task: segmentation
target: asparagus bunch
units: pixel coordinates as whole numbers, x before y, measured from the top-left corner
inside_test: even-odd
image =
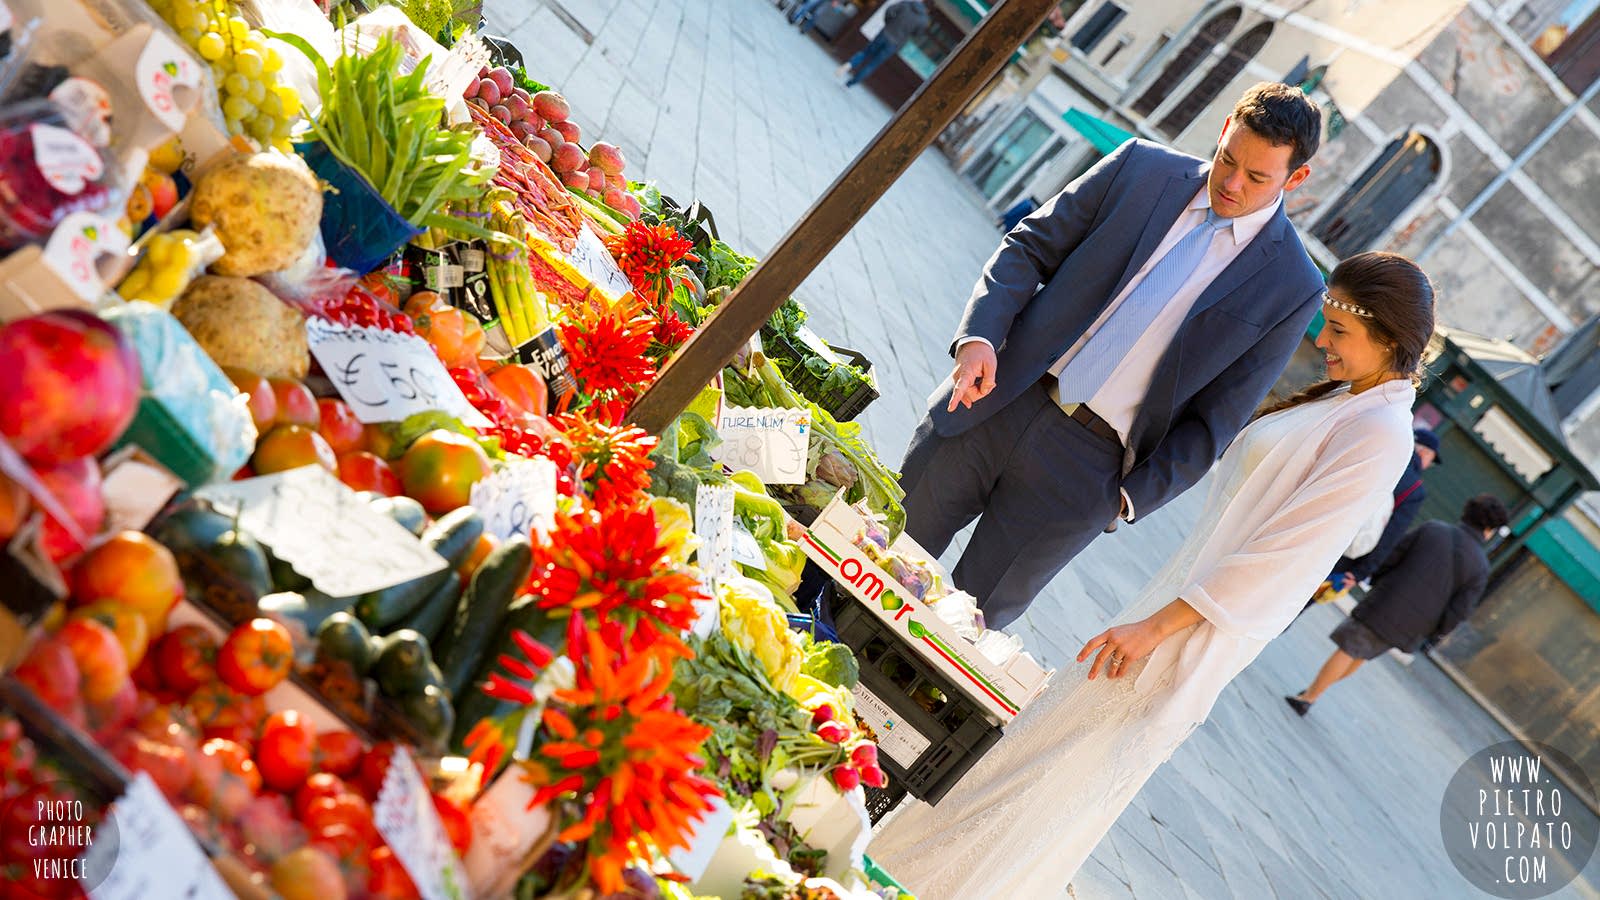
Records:
[[[505,332],[514,345],[521,345],[549,327],[548,311],[543,294],[536,289],[528,263],[527,223],[511,201],[511,192],[503,188],[493,188],[484,197],[483,207],[494,235],[489,242],[487,268],[491,297]]]

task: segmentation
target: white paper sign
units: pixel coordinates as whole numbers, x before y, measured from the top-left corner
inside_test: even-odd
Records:
[[[759,543],[740,523],[735,521],[732,533],[731,550],[733,561],[740,564],[763,571],[767,570],[767,562]]]
[[[722,410],[716,426],[723,441],[711,455],[730,469],[751,471],[766,484],[803,484],[806,480],[806,466],[811,424],[810,410],[782,408],[754,408],[727,406]]]
[[[349,326],[313,317],[306,324],[309,348],[342,397],[362,423],[402,421],[411,414],[437,409],[455,417],[470,426],[479,427],[491,424],[467,400],[426,341],[420,337],[367,326]]]
[[[352,596],[388,587],[444,569],[446,561],[393,519],[378,512],[326,470],[314,465],[252,479],[208,485],[195,493],[229,515],[238,509],[240,526],[331,597]]]
[[[233,896],[182,820],[171,808],[147,773],[136,773],[125,794],[115,802],[110,811],[118,834],[118,840],[94,840],[84,857],[88,872],[105,872],[107,854],[114,854],[104,881],[87,893],[94,900],[142,900],[159,896],[184,898],[188,900],[227,900]]]
[[[617,264],[604,244],[588,227],[580,229],[580,235],[574,248],[568,255],[569,262],[590,282],[613,300],[619,298],[635,289],[630,280]]]
[[[550,460],[539,457],[530,460],[510,459],[488,477],[474,484],[471,490],[471,504],[483,517],[486,531],[503,540],[519,535],[528,536],[532,530],[546,531],[553,524],[556,505],[556,468]]]
[[[102,257],[117,256],[126,253],[129,243],[126,234],[113,223],[94,213],[78,212],[66,216],[52,233],[42,252],[43,259],[71,288],[78,297],[87,302],[96,302],[107,289],[96,266]]]
[[[697,565],[701,570],[708,588],[709,599],[695,602],[699,615],[690,632],[699,637],[707,636],[717,627],[720,617],[715,588],[717,583],[736,573],[732,559],[733,502],[734,491],[732,484],[710,485],[701,483],[697,488],[695,508],[695,533],[701,540],[697,553]]]
[[[407,751],[402,747],[395,750],[378,797],[373,806],[373,823],[412,878],[424,900],[465,900],[464,872],[435,809],[429,792],[421,780]]]
[[[693,882],[699,880],[705,872],[716,852],[723,842],[733,821],[734,812],[722,796],[710,797],[711,808],[702,818],[692,824],[692,832],[687,847],[674,848],[668,855],[668,860],[678,872]]]

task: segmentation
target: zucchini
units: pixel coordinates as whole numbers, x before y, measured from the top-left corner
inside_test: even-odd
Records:
[[[378,651],[371,672],[385,696],[398,698],[419,691],[428,685],[431,679],[428,668],[432,661],[428,640],[413,630],[402,630],[375,641]]]
[[[460,696],[468,687],[505,623],[509,609],[532,570],[532,547],[527,537],[519,536],[506,541],[490,553],[475,573],[467,590],[463,593],[450,627],[441,643],[441,652],[438,661],[445,675],[446,685],[452,696]]]
[[[521,630],[558,653],[563,645],[565,633],[565,620],[551,617],[546,610],[540,609],[536,597],[524,595],[513,601],[491,653],[487,654],[469,684],[469,690],[456,695],[457,728],[451,738],[453,749],[465,753],[464,738],[475,723],[487,718],[500,719],[521,708],[520,704],[491,697],[477,687],[495,670],[499,657],[504,654],[519,654],[512,634]]]
[[[399,496],[395,497],[381,497],[370,504],[374,510],[395,520],[413,534],[420,537],[424,534],[427,524],[427,515],[420,503],[410,497]]]
[[[412,612],[444,582],[457,577],[454,570],[465,560],[483,533],[484,523],[477,511],[470,507],[462,507],[440,518],[422,534],[421,542],[445,559],[447,564],[443,570],[364,595],[355,604],[356,615],[372,630],[385,630]]]
[[[455,613],[462,591],[461,579],[451,578],[440,583],[439,587],[419,604],[416,608],[393,626],[395,630],[408,628],[419,632],[431,642],[439,638]]]
[[[326,620],[333,614],[350,610],[352,603],[351,598],[335,598],[310,588],[300,592],[280,592],[261,597],[256,604],[261,613],[296,623],[303,628],[306,636],[314,635]]]
[[[373,663],[375,654],[370,635],[365,626],[355,617],[346,612],[337,612],[328,617],[316,631],[317,646],[316,653],[319,658],[349,661],[357,675],[364,675]]]

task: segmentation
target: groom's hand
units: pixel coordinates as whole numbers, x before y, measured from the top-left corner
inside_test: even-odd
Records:
[[[994,348],[984,341],[974,340],[961,345],[956,352],[956,363],[952,379],[953,383],[952,394],[947,411],[954,412],[959,405],[971,408],[972,403],[988,395],[994,389],[997,360]]]

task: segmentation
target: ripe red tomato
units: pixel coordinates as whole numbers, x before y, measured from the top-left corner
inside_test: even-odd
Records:
[[[347,452],[360,449],[364,443],[364,426],[349,406],[341,400],[332,398],[320,398],[317,402],[319,413],[318,431],[337,454],[343,454]]]
[[[315,396],[301,383],[293,380],[273,378],[268,381],[275,398],[276,412],[275,425],[300,425],[315,429],[319,425],[320,416]]]
[[[384,741],[373,745],[366,753],[362,760],[356,777],[356,781],[362,795],[370,802],[374,802],[382,788],[392,758],[398,746],[392,742]],[[415,765],[414,758],[411,763]]]
[[[155,651],[157,673],[168,689],[187,694],[216,677],[215,660],[218,648],[218,640],[204,627],[194,624],[180,626],[166,633],[157,643]]]
[[[464,857],[472,842],[473,832],[467,811],[455,803],[435,793],[431,798],[448,837],[457,854]]]
[[[293,807],[296,818],[303,821],[312,802],[323,797],[334,797],[344,794],[354,794],[355,790],[338,776],[324,772],[311,775],[295,794]]]
[[[402,492],[401,481],[390,465],[376,454],[362,450],[341,453],[337,461],[339,479],[354,491],[372,491],[388,496],[399,496]]]
[[[358,769],[364,748],[361,739],[352,733],[344,731],[326,731],[318,734],[315,743],[314,766],[321,771],[344,777],[354,774]]]
[[[339,823],[327,826],[312,833],[311,844],[320,847],[331,854],[344,865],[364,864],[371,847],[371,842],[355,828],[346,824]]]
[[[256,762],[264,783],[274,790],[282,792],[294,791],[304,784],[311,771],[316,735],[314,728],[298,711],[290,709],[272,714],[263,726],[256,750]]]
[[[70,619],[57,634],[57,638],[66,644],[78,666],[83,697],[88,704],[101,704],[110,700],[129,683],[129,667],[125,651],[112,630],[94,619]]]
[[[367,884],[369,895],[375,900],[418,900],[420,894],[411,878],[388,846],[374,848],[368,856],[369,879]]]
[[[52,636],[38,642],[13,673],[17,680],[31,689],[47,705],[80,726],[87,726],[87,713],[79,689],[81,677],[73,653],[64,641]]]
[[[368,839],[375,841],[377,834],[372,818],[372,810],[366,801],[357,794],[345,793],[330,797],[321,797],[312,801],[301,820],[311,832],[318,832],[333,825],[340,824],[349,826]]]
[[[195,760],[195,774],[189,790],[194,800],[225,822],[234,820],[241,814],[261,787],[261,776],[246,750],[235,742],[223,739],[211,739],[202,744],[199,756]]]
[[[206,738],[225,738],[245,746],[254,742],[260,724],[267,714],[265,701],[260,697],[247,695],[216,681],[203,685],[189,696],[185,703]]]
[[[217,655],[217,672],[225,684],[246,695],[259,695],[273,688],[288,676],[293,660],[293,648],[289,631],[281,624],[268,618],[256,618],[237,627],[228,636]]]

